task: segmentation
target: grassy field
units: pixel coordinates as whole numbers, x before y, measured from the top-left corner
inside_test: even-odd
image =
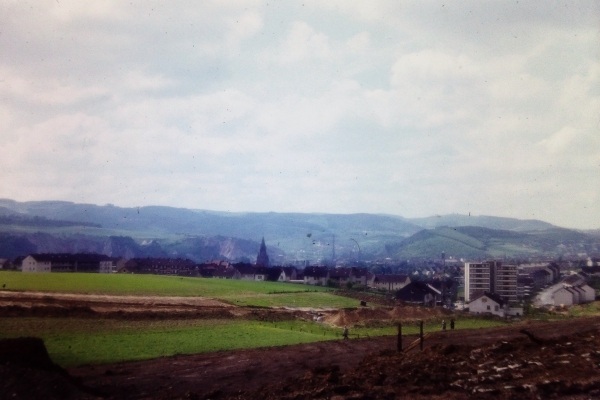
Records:
[[[300,321],[288,321],[275,323],[240,320],[173,320],[151,321],[129,321],[101,319],[52,318],[0,318],[0,338],[32,336],[40,337],[44,340],[51,358],[61,366],[71,366],[147,359],[178,354],[190,354],[223,350],[285,345],[339,339],[343,330],[315,323]],[[350,338],[390,335],[396,334],[396,327],[390,326],[381,328],[350,328]],[[457,321],[457,329],[469,329],[503,325],[500,321],[479,319],[466,319]],[[425,332],[432,332],[441,330],[438,322],[425,324]],[[418,326],[404,326],[404,334],[418,334]]]
[[[359,305],[359,300],[334,295],[326,288],[295,284],[272,282],[261,282],[150,275],[118,274],[52,273],[26,273],[9,271],[0,273],[0,286],[5,285],[5,290],[118,295],[147,296],[201,296],[219,299],[236,305],[310,307],[355,307]]]

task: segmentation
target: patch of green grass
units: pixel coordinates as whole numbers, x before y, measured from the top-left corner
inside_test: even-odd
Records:
[[[600,315],[600,302],[593,302],[591,303],[571,306],[568,311],[568,315],[572,317],[587,317],[596,316]]]
[[[138,274],[45,273],[2,272],[0,276],[0,285],[5,284],[5,290],[94,294],[146,296],[200,296],[214,298],[238,305],[308,307],[357,307],[360,301],[331,294],[331,289],[320,287],[286,283],[212,279]]]
[[[47,318],[0,318],[0,324],[3,328],[0,332],[0,338],[28,336],[38,336],[44,340],[51,358],[61,366],[71,366],[147,359],[178,354],[188,354],[226,350],[285,345],[339,339],[342,330],[323,326],[315,323],[299,321],[270,322],[217,320],[165,321],[135,321],[69,319]]]

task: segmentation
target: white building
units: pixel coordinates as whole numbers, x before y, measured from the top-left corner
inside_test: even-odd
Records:
[[[371,281],[369,286],[379,289],[391,291],[395,291],[401,289],[410,283],[411,281],[408,275],[394,274],[387,275],[375,275]]]
[[[503,299],[499,296],[492,293],[486,292],[479,295],[471,301],[468,305],[470,313],[487,314],[491,314],[503,317],[510,315],[510,308],[508,302]]]
[[[574,286],[565,284],[552,292],[551,297],[553,306],[570,306],[576,304],[582,304],[595,301],[595,290],[588,285],[587,284]]]
[[[51,272],[51,264],[50,260],[46,260],[41,257],[36,257],[40,259],[38,260],[35,256],[29,255],[23,259],[22,264],[22,272],[27,272],[27,273],[31,272],[38,273],[47,273]]]

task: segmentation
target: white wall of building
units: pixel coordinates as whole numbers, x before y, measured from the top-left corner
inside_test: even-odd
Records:
[[[504,318],[507,314],[507,310],[502,306],[495,301],[491,299],[484,295],[474,300],[469,303],[469,313],[490,313]]]

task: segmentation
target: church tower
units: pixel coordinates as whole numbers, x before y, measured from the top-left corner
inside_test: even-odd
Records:
[[[256,262],[256,266],[269,267],[269,258],[268,256],[264,238],[263,236]]]

